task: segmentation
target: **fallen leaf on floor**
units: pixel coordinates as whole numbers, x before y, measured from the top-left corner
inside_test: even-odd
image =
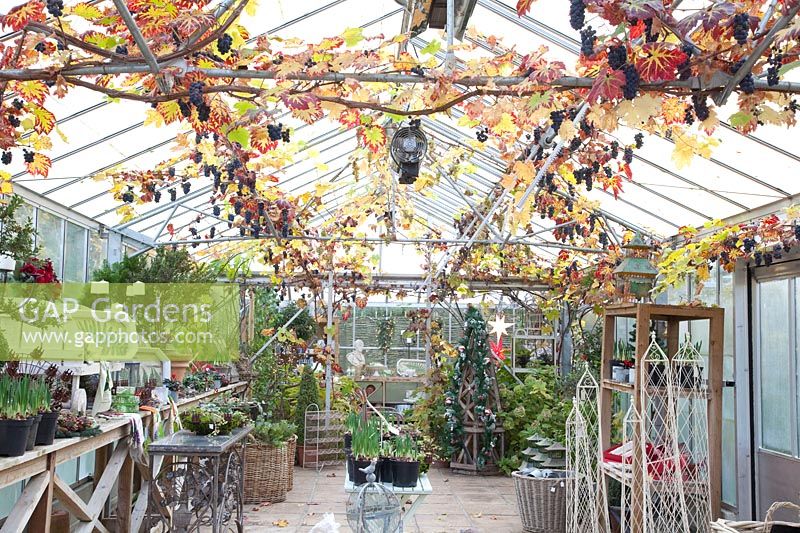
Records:
[[[336,473],[330,473],[329,475],[328,473],[326,477],[331,478],[335,478],[336,476],[337,478]]]
[[[289,523],[288,521],[284,519],[280,519],[282,520],[277,520],[272,522],[272,525],[278,527],[282,527],[280,528],[286,527],[290,524]]]
[[[445,483],[449,482],[449,480],[450,479],[446,478],[442,481]]]
[[[499,519],[495,516],[491,516],[490,519],[491,520],[497,520]]]
[[[410,500],[405,501],[405,504],[412,504],[413,502],[413,501],[409,499]]]
[[[482,517],[482,513],[481,512],[470,515],[474,518],[480,518]]]

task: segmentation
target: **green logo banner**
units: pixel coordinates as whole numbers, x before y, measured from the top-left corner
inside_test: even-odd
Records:
[[[0,285],[0,360],[40,358],[45,360],[116,361],[141,361],[190,360],[212,362],[225,362],[238,358],[240,303],[239,287],[232,284],[111,284],[104,282],[93,283],[23,284],[13,283]]]

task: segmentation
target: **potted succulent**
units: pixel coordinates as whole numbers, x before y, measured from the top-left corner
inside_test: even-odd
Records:
[[[380,451],[380,422],[370,420],[366,424],[362,424],[353,434],[352,443],[352,470],[353,476],[349,479],[356,485],[360,485],[366,483],[366,474],[360,470],[369,466],[372,460],[378,458]]]
[[[63,411],[59,413],[58,422],[58,426],[56,434],[56,438],[86,437],[98,435],[102,432],[98,424],[95,419],[89,416],[76,414],[69,411]]]
[[[395,449],[393,465],[393,484],[397,487],[416,487],[418,480],[420,467],[419,454],[416,444],[412,436],[407,434],[399,436],[395,439],[394,445]]]
[[[196,406],[181,413],[180,417],[183,427],[200,435],[223,435],[228,434],[235,429],[245,426],[249,421],[249,417],[242,412],[227,408],[223,405],[212,403]]]
[[[163,380],[163,385],[168,389],[168,393],[170,398],[173,402],[177,402],[179,398],[179,394],[183,389],[183,385],[180,381],[167,378]]]
[[[20,456],[25,453],[29,434],[34,420],[30,416],[28,392],[22,385],[22,380],[13,379],[7,375],[3,375],[0,379],[0,455],[7,456]]]

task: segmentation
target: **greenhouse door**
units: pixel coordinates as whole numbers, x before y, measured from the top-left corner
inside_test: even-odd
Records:
[[[797,501],[800,490],[800,461],[798,415],[800,411],[798,389],[798,370],[800,364],[800,274],[796,271],[791,274],[784,272],[774,276],[775,271],[791,265],[779,265],[779,269],[771,269],[770,275],[760,275],[759,269],[754,287],[753,314],[753,376],[754,420],[756,517],[762,520],[770,505],[777,501]]]

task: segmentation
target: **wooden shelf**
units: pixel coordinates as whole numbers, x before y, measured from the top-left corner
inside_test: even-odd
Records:
[[[605,388],[625,393],[633,393],[635,389],[634,384],[631,383],[619,382],[608,379],[602,379],[602,386]]]
[[[634,393],[636,389],[635,385],[631,383],[619,382],[608,379],[603,379],[602,384],[603,388],[630,394]],[[665,387],[658,387],[648,386],[647,390],[650,395],[666,396],[668,392]],[[696,391],[688,389],[673,389],[673,393],[680,397],[687,397],[690,395],[697,395]],[[710,398],[707,390],[705,393],[706,398]]]

